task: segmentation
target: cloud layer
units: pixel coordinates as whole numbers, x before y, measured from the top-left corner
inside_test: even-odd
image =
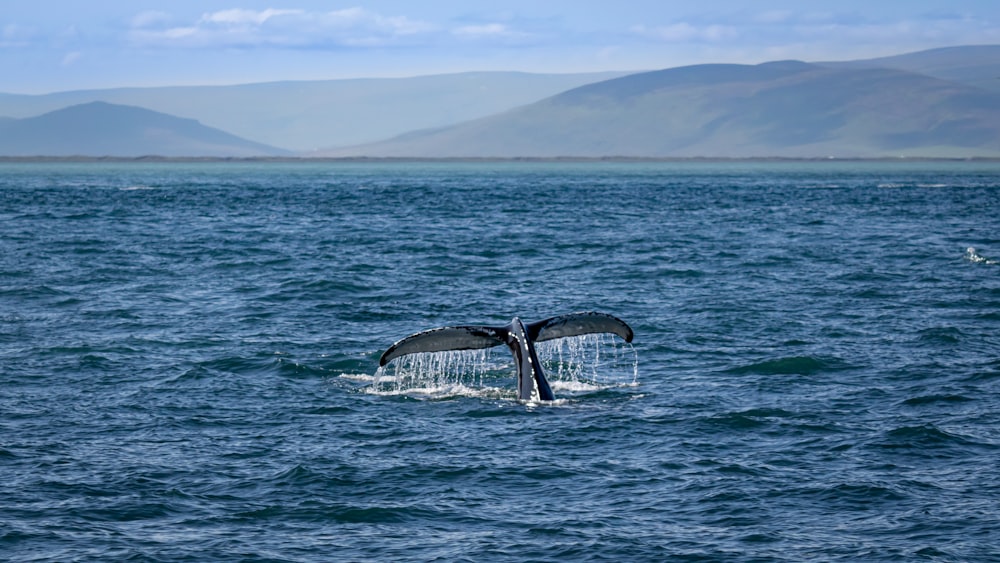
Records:
[[[936,42],[940,45],[946,44],[977,43],[1000,41],[1000,28],[992,21],[957,12],[937,12],[918,15],[910,14],[897,18],[864,16],[856,12],[766,10],[757,12],[741,12],[711,17],[698,17],[651,24],[634,25],[629,31],[648,40],[669,43],[707,43],[770,47],[808,42],[819,43],[847,41],[888,44],[911,44],[915,42]]]
[[[179,22],[164,12],[148,12],[139,14],[133,18],[129,36],[133,43],[143,46],[200,48],[243,47],[323,48],[388,46],[405,43],[407,39],[434,32],[437,27],[429,23],[404,16],[387,16],[359,7],[321,12],[312,12],[301,9],[267,9],[263,10],[231,9],[204,13],[195,21]]]
[[[264,80],[327,77],[407,75],[474,70],[516,70],[540,72],[571,72],[601,70],[635,70],[709,62],[751,63],[782,58],[825,60],[873,57],[948,45],[1000,43],[1000,5],[992,0],[915,0],[905,4],[850,0],[824,6],[787,0],[765,0],[751,5],[737,0],[708,0],[686,5],[650,0],[626,0],[616,3],[581,3],[568,0],[509,0],[499,9],[452,0],[405,3],[392,0],[364,0],[355,7],[327,0],[275,0],[271,3],[216,0],[149,0],[141,4],[95,0],[91,3],[69,3],[54,11],[39,3],[12,3],[0,15],[0,74],[10,90],[60,87],[72,78],[71,87],[96,87],[102,84]]]
[[[857,12],[799,11],[784,9],[745,10],[673,19],[644,17],[645,22],[602,29],[590,33],[561,27],[557,18],[529,21],[522,18],[436,21],[400,14],[389,15],[361,7],[322,11],[293,8],[257,9],[233,8],[206,13],[184,20],[162,11],[141,12],[133,16],[127,37],[133,46],[160,48],[225,48],[344,49],[458,45],[471,42],[485,46],[516,46],[554,44],[588,45],[596,51],[632,44],[708,46],[745,52],[773,50],[810,43],[814,46],[848,42],[865,45],[898,44],[906,47],[923,42],[941,44],[1000,42],[1000,29],[991,21],[956,12],[942,12],[893,18],[864,17]],[[9,44],[18,39],[15,27],[4,32],[4,41]]]

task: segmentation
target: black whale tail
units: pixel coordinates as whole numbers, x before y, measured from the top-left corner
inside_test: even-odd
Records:
[[[558,316],[525,325],[515,318],[508,326],[455,326],[432,329],[414,334],[396,342],[380,356],[379,365],[383,366],[393,359],[407,355],[417,353],[480,349],[506,344],[514,351],[514,344],[523,327],[527,342],[521,343],[528,348],[530,356],[534,357],[534,343],[568,337],[599,333],[616,334],[627,342],[632,342],[633,331],[625,322],[609,314],[593,312],[582,312]],[[520,382],[520,399],[526,399],[524,383],[528,377],[535,381],[541,400],[553,400],[552,394],[536,359],[526,368],[519,363],[518,374]]]
[[[627,342],[631,342],[634,335],[633,331],[624,321],[606,313],[590,312],[579,312],[554,317],[526,325],[529,336],[534,342],[539,342],[561,338],[590,334],[607,333],[616,334]]]

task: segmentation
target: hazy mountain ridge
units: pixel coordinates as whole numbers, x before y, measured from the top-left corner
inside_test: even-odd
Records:
[[[827,66],[857,68],[888,68],[906,71],[995,91],[1000,91],[1000,45],[976,45],[968,46],[948,47],[873,59],[839,62],[819,63]]]
[[[450,125],[531,103],[577,86],[627,74],[623,72],[544,74],[512,72],[470,72],[405,78],[374,78],[262,83],[227,86],[183,86],[75,91],[38,95],[0,94],[0,115],[19,118],[35,116],[69,106],[97,101],[134,106],[192,119],[244,138],[294,151],[305,151],[377,141],[412,130]]]
[[[300,153],[309,156],[420,157],[824,157],[1000,157],[1000,90],[978,86],[1000,67],[1000,46],[973,46],[940,49],[870,60],[824,63],[777,61],[758,65],[706,64],[623,75],[552,92],[559,80],[579,81],[599,75],[531,75],[523,73],[470,73],[411,78],[256,84],[226,87],[188,87],[72,92],[35,96],[0,94],[0,115],[97,96],[115,100],[148,97],[151,102],[172,104],[180,116],[213,110],[213,123],[115,103],[76,104],[29,118],[0,117],[0,156],[281,156],[289,152],[208,126],[223,121],[261,132],[267,129],[320,146],[337,146],[337,139],[390,139],[342,148]],[[392,126],[382,130],[374,121]],[[505,111],[486,111],[501,106]]]
[[[0,154],[7,156],[117,156],[133,157],[151,155],[166,156],[269,156],[288,155],[287,151],[243,139],[223,131],[205,126],[195,120],[180,118],[142,108],[97,102],[72,106],[30,118],[0,120]]]
[[[380,143],[327,153],[333,155],[438,157],[603,156],[672,157],[927,157],[1000,156],[1000,93],[901,70],[783,61],[753,65],[696,65],[637,74],[576,88],[529,106],[452,127],[403,136]]]

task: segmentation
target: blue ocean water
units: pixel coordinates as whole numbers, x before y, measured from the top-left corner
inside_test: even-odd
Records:
[[[329,561],[333,560],[566,561],[994,561],[1000,559],[1000,163],[0,163],[0,558],[18,561]],[[411,362],[404,373],[377,373],[379,355],[394,341],[416,331],[451,324],[502,324],[585,310],[609,312],[631,323],[636,340],[582,338],[544,354],[558,400],[552,404],[518,403],[510,358],[454,355]]]

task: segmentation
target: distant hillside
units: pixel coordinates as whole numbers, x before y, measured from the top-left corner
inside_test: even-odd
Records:
[[[535,74],[512,72],[477,72],[419,77],[262,83],[249,85],[111,89],[34,95],[0,94],[0,154],[36,152],[179,155],[273,155],[287,149],[313,156],[780,156],[998,156],[997,111],[1000,88],[1000,46],[962,46],[867,60],[817,63],[784,62],[759,65],[699,65],[645,73]],[[91,123],[81,126],[82,115],[90,115]],[[121,106],[137,106],[127,115]]]
[[[918,74],[890,69],[835,67],[791,61],[755,65],[701,65],[637,74],[578,88],[525,107],[451,127],[407,134],[387,141],[328,153],[334,155],[438,157],[599,156],[688,157],[765,157],[1000,156],[1000,94]]]
[[[831,63],[821,63],[825,65],[855,68],[888,68],[907,71],[996,91],[1000,91],[1000,45],[985,45],[981,46],[962,46],[941,48],[887,57],[863,60]]]
[[[0,156],[117,156],[130,157],[151,155],[168,156],[260,156],[286,154],[282,150],[245,140],[220,130],[204,126],[194,120],[180,118],[136,107],[95,102],[74,106],[29,118],[0,120]]]
[[[466,73],[405,78],[361,79],[264,83],[248,85],[135,88],[63,92],[44,95],[0,94],[0,116],[28,117],[74,105],[96,101],[138,106],[173,115],[187,117],[251,140],[291,150],[305,151],[377,141],[415,129],[450,125],[532,103],[571,88],[627,74],[623,72],[568,74],[534,74],[514,72],[472,72]]]

